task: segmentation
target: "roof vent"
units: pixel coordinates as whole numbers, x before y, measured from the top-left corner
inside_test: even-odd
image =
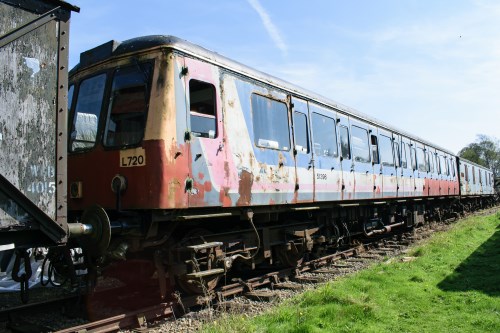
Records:
[[[120,42],[113,40],[108,42],[94,48],[81,53],[80,56],[80,65],[84,67],[104,60],[110,57],[112,54],[120,44]]]

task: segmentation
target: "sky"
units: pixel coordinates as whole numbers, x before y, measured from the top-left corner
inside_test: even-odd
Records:
[[[70,39],[70,68],[79,62],[79,53],[113,39],[119,41],[141,36],[158,34],[171,35],[184,39],[254,68],[293,83],[343,104],[456,153],[461,149],[476,140],[478,133],[500,139],[500,2],[495,0],[311,0],[307,1],[259,0],[185,0],[181,1],[153,0],[139,2],[126,0],[68,0],[81,8],[80,13],[72,13]]]

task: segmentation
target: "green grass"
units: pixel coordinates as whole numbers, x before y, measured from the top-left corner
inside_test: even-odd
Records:
[[[205,332],[417,332],[500,332],[500,212],[495,215],[474,217],[459,222],[448,232],[436,234],[424,244],[412,249],[408,255],[418,257],[412,262],[402,262],[398,260],[377,264],[352,276],[333,282],[288,301],[265,314],[251,319],[244,316],[227,316],[203,328]]]

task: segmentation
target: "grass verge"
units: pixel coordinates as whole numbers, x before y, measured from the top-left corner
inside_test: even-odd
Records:
[[[402,262],[397,258],[375,265],[352,276],[343,278],[308,292],[288,301],[265,314],[251,319],[244,316],[226,316],[203,328],[205,332],[476,332],[500,332],[500,211],[493,215],[472,217],[458,222],[448,232],[436,234],[423,244],[412,249],[407,255],[417,257],[412,262]]]

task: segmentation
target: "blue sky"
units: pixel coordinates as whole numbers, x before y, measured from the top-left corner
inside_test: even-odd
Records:
[[[82,12],[72,14],[70,54],[70,67],[77,63],[81,52],[113,39],[119,41],[144,35],[159,34],[172,35],[185,39],[252,67],[296,84],[354,108],[366,114],[456,152],[476,139],[478,133],[500,138],[500,2],[493,0],[432,1],[428,0],[313,0],[309,1],[223,0],[212,1],[192,0],[175,1],[163,0],[138,1],[120,0],[99,1],[93,0],[69,1],[73,4],[79,6]]]

